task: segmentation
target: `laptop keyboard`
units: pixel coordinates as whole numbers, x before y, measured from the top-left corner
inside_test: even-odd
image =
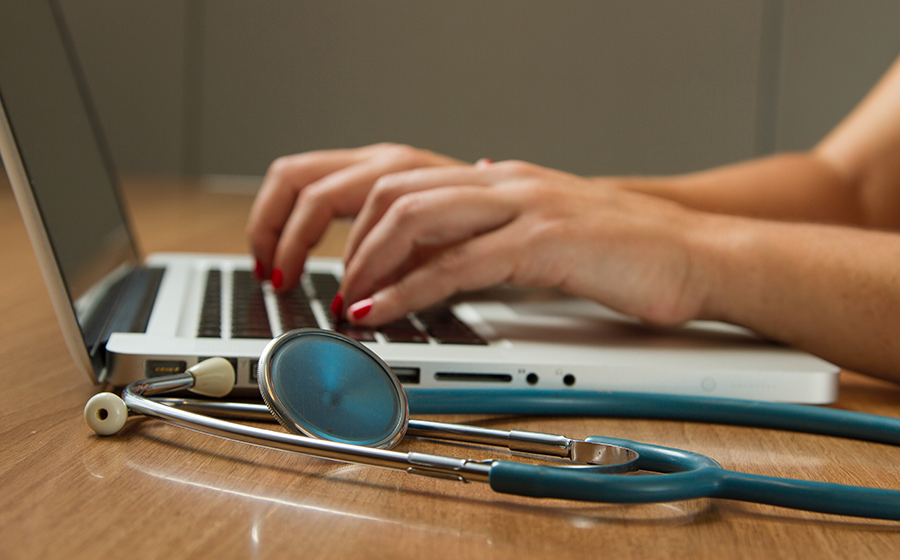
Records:
[[[442,344],[484,345],[488,343],[454,315],[449,306],[440,305],[382,326],[377,329],[352,325],[344,321],[328,325],[320,325],[316,319],[311,303],[311,298],[301,284],[291,292],[276,295],[278,316],[283,332],[300,328],[330,328],[358,341],[377,341],[376,333],[380,333],[387,342],[428,343],[430,339]],[[232,271],[231,322],[231,338],[272,338],[273,334],[262,288],[249,271]],[[213,269],[207,272],[206,287],[198,330],[198,337],[222,337],[222,271]],[[314,297],[326,310],[339,290],[339,281],[333,274],[311,273],[306,275]]]

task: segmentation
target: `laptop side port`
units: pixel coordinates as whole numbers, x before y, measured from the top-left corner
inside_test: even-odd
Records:
[[[400,382],[405,385],[419,384],[420,380],[420,369],[411,367],[392,367],[391,369]]]
[[[436,372],[434,378],[438,381],[463,382],[494,382],[507,383],[512,381],[513,376],[509,374],[491,373]]]
[[[182,373],[186,371],[187,365],[185,361],[181,360],[146,360],[144,363],[144,369],[145,377],[150,378]]]

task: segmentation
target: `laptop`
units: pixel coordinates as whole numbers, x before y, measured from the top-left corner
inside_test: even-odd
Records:
[[[117,181],[60,9],[53,3],[42,0],[0,0],[0,150],[69,350],[80,370],[92,381],[120,387],[145,377],[180,372],[209,356],[229,358],[237,373],[235,396],[257,396],[256,364],[268,340],[290,329],[312,327],[337,330],[362,342],[385,360],[410,393],[423,389],[446,391],[448,399],[459,389],[526,391],[536,389],[658,392],[808,403],[827,403],[836,400],[839,368],[817,357],[765,340],[750,331],[723,323],[696,321],[674,328],[653,328],[594,303],[555,291],[502,287],[457,296],[444,304],[374,330],[334,323],[326,310],[340,283],[342,268],[339,260],[310,259],[299,288],[287,296],[276,295],[269,284],[254,281],[250,257],[206,254],[156,254],[141,258],[120,199]]]

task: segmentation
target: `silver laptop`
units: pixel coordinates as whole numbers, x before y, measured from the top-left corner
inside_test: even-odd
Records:
[[[445,390],[449,399],[458,389],[538,389],[660,392],[824,404],[836,400],[839,368],[816,357],[765,340],[739,327],[713,322],[692,322],[677,328],[655,329],[589,301],[550,291],[503,287],[459,297],[376,330],[334,323],[326,310],[339,284],[342,268],[337,260],[309,260],[300,288],[282,297],[252,278],[250,257],[201,254],[155,254],[141,260],[119,198],[116,180],[60,11],[52,2],[0,0],[0,149],[70,352],[78,366],[91,380],[120,386],[145,377],[182,371],[208,356],[222,356],[232,361],[237,372],[236,394],[257,395],[256,361],[270,338],[293,328],[316,327],[341,331],[370,347],[388,363],[411,393],[420,389]]]

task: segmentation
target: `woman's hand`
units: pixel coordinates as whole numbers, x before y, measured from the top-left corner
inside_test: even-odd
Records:
[[[672,324],[699,316],[707,288],[706,272],[695,257],[698,249],[691,245],[706,236],[694,234],[704,227],[706,215],[667,200],[615,188],[608,182],[587,179],[511,160],[491,165],[459,166],[416,170],[383,176],[369,194],[353,226],[345,254],[346,271],[340,294],[349,307],[346,312],[349,321],[373,326],[429,306],[459,291],[479,289],[502,283],[539,287],[557,287],[576,295],[587,297],[654,323]]]
[[[353,216],[359,211],[375,181],[385,174],[422,167],[449,165],[458,165],[462,162],[427,151],[396,144],[379,144],[355,149],[311,152],[279,158],[269,167],[260,191],[252,207],[247,229],[251,249],[257,261],[255,273],[259,279],[270,278],[275,289],[281,291],[289,290],[297,284],[308,252],[319,240],[331,219],[337,217]]]

